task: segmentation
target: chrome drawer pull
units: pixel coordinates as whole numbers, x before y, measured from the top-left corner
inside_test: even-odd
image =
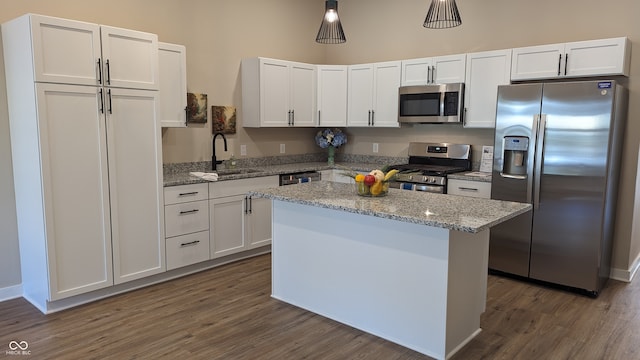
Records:
[[[181,215],[186,214],[196,213],[200,210],[198,209],[194,209],[192,210],[182,211],[181,210],[179,214]]]
[[[195,245],[199,243],[201,241],[197,240],[195,241],[185,243],[181,243],[180,246],[181,247],[183,247]]]

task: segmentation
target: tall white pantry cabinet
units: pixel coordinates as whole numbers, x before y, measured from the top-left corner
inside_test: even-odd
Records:
[[[48,312],[52,302],[165,271],[164,229],[162,191],[161,129],[156,117],[158,106],[158,48],[157,35],[70,20],[27,14],[2,25],[16,202],[24,297],[44,312]]]

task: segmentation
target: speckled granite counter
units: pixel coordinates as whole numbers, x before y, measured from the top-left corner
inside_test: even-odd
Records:
[[[264,166],[255,166],[246,168],[228,169],[223,169],[219,171],[219,177],[218,181],[222,181],[276,175],[296,172],[317,171],[336,169],[341,169],[336,166],[332,167],[328,166],[326,162],[309,162],[307,163],[299,163],[283,164]],[[197,177],[189,175],[189,171],[195,171],[212,172],[212,170],[199,168],[201,169],[187,169],[177,172],[164,172],[164,187],[173,186],[207,182],[207,181]],[[380,167],[380,164],[354,163],[345,163],[341,164],[354,170],[367,171]],[[229,171],[233,171],[238,173],[229,173]]]
[[[482,173],[475,171],[472,172],[464,172],[451,174],[447,175],[447,179],[452,179],[465,180],[483,182],[492,182],[492,173]]]
[[[251,192],[250,195],[343,211],[447,229],[471,233],[477,233],[530,210],[532,205],[527,204],[449,195],[445,195],[422,192],[414,192],[391,189],[387,196],[379,198],[362,197],[355,194],[354,185],[323,181],[318,183],[299,184]]]

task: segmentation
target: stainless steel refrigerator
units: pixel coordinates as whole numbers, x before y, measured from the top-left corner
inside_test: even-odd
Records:
[[[609,276],[622,141],[628,103],[628,91],[613,80],[524,84],[500,86],[498,92],[491,199],[527,202],[533,204],[533,211],[491,228],[490,241],[489,268],[529,278],[585,290],[592,295],[597,295]]]

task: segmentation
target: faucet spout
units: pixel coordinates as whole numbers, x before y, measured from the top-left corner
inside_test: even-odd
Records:
[[[216,155],[216,149],[215,144],[217,136],[221,136],[223,140],[224,144],[224,152],[228,151],[227,146],[227,140],[223,133],[219,132],[218,132],[214,134],[212,141],[212,170],[217,170],[217,165],[222,163],[222,161],[218,161]]]

